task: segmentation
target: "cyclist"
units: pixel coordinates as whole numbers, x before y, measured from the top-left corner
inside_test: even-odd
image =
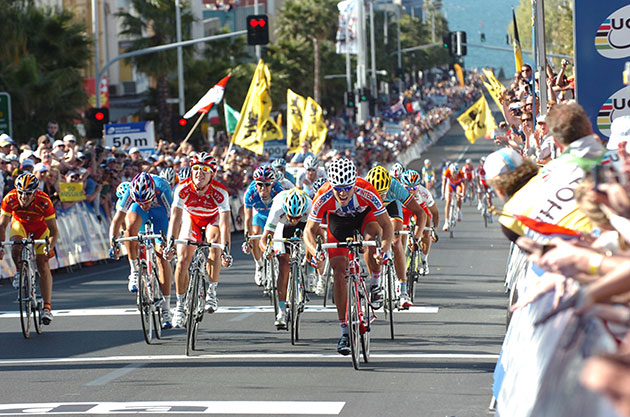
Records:
[[[390,173],[393,178],[400,179],[402,175],[405,170],[404,166],[399,162],[395,162],[392,166],[390,170]]]
[[[486,173],[484,169],[485,157],[481,157],[479,166],[476,169],[476,173],[475,177],[477,181],[478,199],[478,204],[477,208],[479,211],[483,210],[482,196],[484,192],[487,196],[488,202],[488,207],[492,207],[492,193],[490,192],[490,188],[486,181]]]
[[[179,181],[182,182],[186,179],[190,178],[191,174],[191,169],[190,167],[186,167],[181,169],[180,170],[178,173]]]
[[[308,194],[310,194],[314,183],[317,179],[322,178],[326,178],[326,173],[324,169],[319,167],[319,160],[314,156],[309,155],[305,158],[304,162],[304,166],[305,170],[299,176],[296,185],[299,188],[303,190]]]
[[[294,236],[297,229],[303,231],[312,205],[312,201],[305,192],[297,188],[280,192],[274,199],[265,225],[263,235],[260,241],[260,247],[263,252],[267,250],[267,239],[269,235],[275,235],[278,237],[288,238]],[[280,310],[277,315],[274,324],[278,329],[286,329],[286,321],[287,317],[286,306],[287,289],[289,277],[289,259],[290,255],[287,251],[284,244],[275,245],[278,255],[277,255],[279,267],[278,284],[278,297]],[[308,253],[306,255],[307,259],[311,258]],[[280,228],[276,228],[280,224],[284,226]]]
[[[271,166],[267,165],[262,165],[255,170],[253,174],[253,179],[246,191],[244,197],[244,228],[245,236],[260,234],[266,223],[273,198],[285,189],[277,182],[275,172]],[[261,254],[260,245],[252,245],[249,241],[245,241],[242,248],[245,253],[251,252],[256,264],[256,269],[254,280],[257,285],[262,285],[263,273],[263,262],[261,258]]]
[[[166,167],[160,172],[159,176],[167,181],[171,187],[171,189],[174,189],[177,185],[179,183],[179,179],[176,172],[175,172],[173,168],[169,167]]]
[[[435,169],[432,165],[430,159],[425,159],[424,164],[422,170],[422,180],[425,188],[432,192],[436,191],[435,190],[436,180]]]
[[[379,194],[385,206],[393,225],[394,233],[403,230],[403,207],[407,208],[418,218],[418,224],[424,225],[427,220],[427,215],[416,199],[411,195],[397,179],[393,178],[388,171],[384,167],[379,165],[371,169],[366,176],[366,180],[371,183]],[[406,256],[404,243],[400,235],[395,235],[392,243],[394,268],[397,276],[400,289],[400,308],[407,309],[413,305],[407,291],[406,262]],[[380,307],[378,298],[375,307],[376,308]]]
[[[319,190],[313,202],[313,207],[309,215],[304,236],[307,249],[311,253],[316,253],[316,236],[322,234],[320,225],[325,216],[328,215],[327,242],[343,242],[354,234],[355,230],[361,232],[366,239],[371,240],[380,235],[382,239],[381,251],[386,254],[390,249],[393,236],[393,227],[386,210],[374,187],[364,179],[357,177],[357,171],[354,163],[347,159],[333,159],[328,168],[328,181]],[[336,303],[338,318],[341,329],[341,336],[337,348],[338,353],[347,356],[350,352],[348,329],[345,321],[346,311],[347,283],[344,279],[348,265],[348,250],[341,248],[329,249],[329,256],[334,278],[334,300],[343,300]],[[380,291],[380,268],[383,258],[372,246],[367,249],[369,255],[368,260],[372,273],[369,284],[374,293]],[[322,258],[318,255],[315,263],[321,263]]]
[[[20,241],[32,235],[34,239],[50,238],[48,251],[43,244],[35,245],[35,254],[37,267],[40,277],[40,289],[44,304],[41,316],[42,324],[49,325],[53,319],[51,304],[53,283],[48,261],[54,254],[53,250],[58,237],[55,210],[48,195],[38,189],[39,181],[33,174],[23,173],[15,179],[15,189],[11,190],[3,199],[1,205],[0,236],[6,236],[6,230],[10,223],[10,233],[9,240],[14,241]],[[19,265],[21,258],[21,245],[13,245],[12,256],[15,266]],[[13,285],[15,289],[19,287],[19,272],[14,279]],[[0,247],[0,260],[4,255],[4,247]]]
[[[319,189],[327,182],[327,178],[321,177],[314,181],[310,189],[309,197],[314,198],[314,197]]]
[[[474,183],[474,175],[475,169],[473,164],[472,163],[472,159],[468,158],[465,161],[465,163],[462,168],[462,171],[464,174],[466,182],[466,187],[468,190],[468,187],[472,187]],[[466,195],[464,195],[465,200],[466,199]]]
[[[442,185],[442,199],[446,199],[445,212],[445,222],[443,227],[443,231],[448,231],[449,226],[448,221],[450,214],[450,203],[453,193],[456,193],[458,212],[459,212],[458,221],[462,221],[462,217],[461,206],[463,197],[466,191],[466,186],[464,173],[460,169],[458,163],[453,163],[443,172]]]
[[[212,313],[218,309],[218,301],[216,293],[221,266],[228,267],[232,264],[232,258],[229,254],[230,238],[231,234],[229,196],[228,192],[224,185],[214,180],[218,167],[217,161],[209,153],[201,152],[191,158],[191,177],[181,182],[175,190],[168,232],[168,246],[164,252],[165,258],[170,260],[177,250],[177,262],[175,272],[176,296],[177,300],[173,322],[174,328],[180,328],[184,326],[186,316],[184,307],[185,297],[189,279],[188,270],[195,250],[195,246],[181,245],[174,249],[174,238],[196,242],[204,241],[224,244],[225,250],[219,256],[219,249],[211,248],[208,254],[207,268],[210,281],[206,297],[205,311]]]
[[[173,199],[169,183],[163,178],[141,171],[132,181],[129,188],[122,197],[117,208],[117,212],[110,226],[110,240],[111,244],[110,253],[115,259],[120,255],[119,246],[115,241],[119,234],[123,221],[125,225],[125,237],[137,236],[139,232],[144,231],[145,224],[150,221],[153,226],[153,232],[158,234],[167,232],[170,212]],[[170,309],[170,302],[172,275],[172,270],[169,263],[162,258],[163,243],[159,239],[156,243],[156,251],[159,255],[157,264],[158,274],[166,308],[162,308],[163,327],[167,329],[172,327]],[[128,290],[133,293],[138,292],[139,258],[138,241],[129,241],[125,242],[131,269],[128,281]]]
[[[430,227],[437,228],[439,223],[439,212],[432,195],[426,188],[421,185],[421,179],[419,173],[414,170],[407,170],[403,175],[401,182],[405,187],[415,198],[420,204],[425,211],[428,217],[426,223],[426,227]],[[416,231],[416,236],[421,235],[421,252],[420,256],[424,275],[428,275],[429,271],[427,256],[430,250],[431,243],[436,241],[438,235],[433,235],[430,230],[424,230],[425,226],[416,219],[416,224],[419,226]],[[403,206],[403,223],[408,226],[413,213]]]
[[[285,159],[283,158],[277,158],[273,160],[272,165],[273,169],[277,172],[281,172],[283,177],[289,181],[294,184],[296,183],[296,179],[293,174],[289,173],[291,172],[286,171],[286,167],[287,163]]]

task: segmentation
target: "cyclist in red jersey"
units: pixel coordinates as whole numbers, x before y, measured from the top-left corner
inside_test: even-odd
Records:
[[[0,236],[6,236],[6,230],[10,222],[10,241],[20,241],[32,234],[34,239],[50,238],[48,252],[43,244],[35,246],[37,268],[40,275],[40,288],[44,304],[41,317],[42,323],[46,325],[50,324],[53,319],[51,306],[52,292],[52,277],[48,261],[53,255],[53,251],[58,237],[55,210],[49,196],[38,189],[39,181],[35,176],[29,173],[24,173],[15,180],[15,189],[10,191],[2,200],[0,222]],[[12,249],[12,257],[16,266],[20,264],[22,245],[14,245]],[[4,255],[4,248],[0,246],[0,260]],[[20,284],[14,282],[13,287],[17,288]]]
[[[486,193],[488,200],[488,206],[491,207],[492,205],[492,193],[490,192],[490,188],[486,181],[486,173],[484,169],[484,165],[486,158],[482,157],[480,160],[480,165],[475,169],[478,189],[478,204],[477,208],[480,212],[483,208],[482,197],[483,193]]]
[[[382,239],[381,249],[383,254],[389,251],[393,237],[393,228],[391,220],[377,192],[371,184],[362,178],[357,178],[357,171],[355,166],[349,159],[333,159],[328,169],[328,181],[317,191],[305,229],[304,237],[309,253],[317,253],[316,235],[321,234],[320,224],[326,215],[328,215],[328,243],[343,242],[357,230],[369,241],[380,235]],[[345,276],[348,265],[347,249],[329,249],[330,264],[333,270],[334,280],[334,300],[344,300],[348,297]],[[338,354],[346,355],[350,353],[348,330],[345,320],[347,306],[345,302],[337,302],[336,306],[342,335],[337,347]],[[372,288],[372,295],[380,289],[380,280],[382,257],[377,253],[375,248],[369,247],[369,268],[373,273],[369,283]],[[320,258],[315,262],[321,262]]]
[[[172,259],[175,251],[173,242],[174,238],[193,241],[204,241],[222,244],[229,248],[231,234],[229,196],[227,189],[220,183],[213,180],[219,165],[210,154],[203,152],[194,156],[191,161],[191,177],[181,182],[174,191],[174,198],[167,240],[169,245],[165,251],[166,259]],[[175,271],[176,295],[177,300],[173,324],[175,328],[183,327],[185,320],[184,301],[189,278],[188,271],[195,250],[195,246],[181,245],[177,248],[177,263]],[[217,310],[218,306],[216,291],[221,265],[228,268],[232,262],[231,255],[224,256],[219,249],[211,248],[208,257],[207,266],[210,284],[206,297],[205,311],[211,313]]]
[[[467,187],[472,187],[474,183],[475,177],[475,169],[471,158],[466,158],[465,163],[462,168],[462,172],[464,173],[465,178]],[[473,190],[474,192],[474,187]]]

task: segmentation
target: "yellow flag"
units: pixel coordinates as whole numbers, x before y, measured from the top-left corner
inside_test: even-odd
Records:
[[[269,133],[270,129],[265,130],[269,125],[272,104],[269,91],[270,79],[270,73],[268,67],[260,60],[253,77],[247,95],[240,112],[241,116],[236,126],[232,140],[235,144],[241,147],[252,151],[258,154],[262,154],[264,150],[264,141],[272,139],[282,139],[282,132],[272,120],[271,122],[277,131],[272,134]]]
[[[295,153],[300,151],[300,136],[302,129],[304,112],[306,104],[306,99],[289,89],[287,91],[287,147],[289,153]]]
[[[272,118],[268,118],[264,123],[261,129],[261,136],[263,142],[271,140],[278,140],[283,138],[283,135],[281,129],[277,124]]]
[[[503,112],[502,106],[499,100],[499,98],[503,93],[506,89],[506,88],[495,76],[492,70],[486,69],[482,69],[482,70],[488,80],[488,82],[483,81],[486,88],[498,107]]]
[[[459,81],[460,86],[464,87],[465,85],[463,71],[462,67],[458,64],[456,63],[455,62],[454,67],[458,81]]]
[[[321,106],[314,101],[311,97],[308,97],[304,114],[302,130],[300,136],[300,142],[306,141],[310,143],[311,150],[315,155],[319,152],[326,139],[328,130],[325,123]]]
[[[498,128],[493,117],[484,95],[482,97],[461,115],[457,119],[464,130],[466,138],[472,143],[481,137]]]

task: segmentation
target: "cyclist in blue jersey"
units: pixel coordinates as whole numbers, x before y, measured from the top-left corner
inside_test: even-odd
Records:
[[[110,227],[110,239],[111,245],[110,256],[117,258],[120,254],[119,246],[115,243],[124,222],[125,230],[125,236],[136,236],[139,232],[144,230],[144,225],[150,221],[153,226],[153,232],[157,234],[162,232],[166,234],[168,230],[169,215],[172,202],[172,193],[170,185],[165,179],[142,171],[133,180],[123,196],[118,201],[116,207],[117,211]],[[165,300],[166,308],[162,309],[164,328],[171,328],[170,301],[170,293],[172,278],[172,272],[169,262],[158,256],[158,275]],[[129,277],[128,288],[129,292],[138,292],[138,245],[137,241],[125,242],[127,249],[131,270]],[[161,255],[162,243],[158,240],[156,247],[156,252]]]
[[[381,197],[392,221],[394,228],[394,232],[403,230],[403,206],[417,216],[418,224],[423,225],[427,222],[427,216],[425,212],[417,201],[396,178],[392,178],[387,169],[379,165],[370,170],[365,179],[372,184]],[[394,266],[400,285],[400,309],[407,309],[413,305],[407,291],[406,264],[406,256],[403,243],[404,239],[399,235],[395,235],[392,247],[394,258]]]
[[[253,180],[248,187],[243,198],[244,202],[244,231],[246,236],[251,235],[256,235],[261,233],[267,221],[273,198],[285,189],[276,181],[276,174],[273,168],[268,165],[264,165],[257,168],[253,174]],[[262,253],[259,245],[246,241],[243,245],[243,251],[247,253],[251,252],[256,263],[255,283],[260,286],[262,282],[263,264]]]

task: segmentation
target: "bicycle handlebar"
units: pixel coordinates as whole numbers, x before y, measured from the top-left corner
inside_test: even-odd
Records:
[[[325,243],[321,245],[321,249],[341,248],[364,247],[377,247],[377,241],[348,241],[350,242],[345,242]]]
[[[199,241],[191,241],[185,240],[178,239],[174,240],[175,245],[176,244],[183,244],[192,246],[203,247],[209,247],[224,250],[225,248],[226,247],[222,244],[216,243],[211,243]]]
[[[150,240],[163,238],[163,236],[162,235],[154,234],[150,235],[146,234],[148,235],[140,235],[127,237],[116,239],[114,241],[118,243],[128,241]]]
[[[256,240],[261,239],[263,235],[261,234],[257,234],[259,235],[251,235],[247,236],[247,240]]]

